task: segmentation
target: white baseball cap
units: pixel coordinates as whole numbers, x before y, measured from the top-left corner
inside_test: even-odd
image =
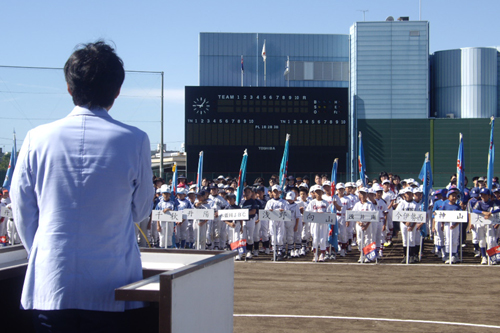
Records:
[[[272,191],[277,190],[281,192],[282,190],[281,186],[279,185],[273,185],[272,187]]]
[[[182,194],[187,195],[188,193],[187,189],[183,188],[178,188],[177,190],[177,194]]]
[[[365,187],[363,187],[359,189],[358,192],[360,192],[369,193],[368,189]]]
[[[347,182],[345,185],[345,187],[354,187],[354,184],[351,182]]]
[[[417,187],[413,189],[413,193],[423,193],[422,189],[421,189],[418,187]]]
[[[162,193],[170,193],[169,186],[165,184],[161,186],[160,191]]]
[[[320,185],[314,185],[313,187],[312,185],[310,192],[315,192],[319,190],[323,192],[324,192],[324,190],[322,186]]]
[[[336,185],[336,189],[345,189],[345,187],[344,183],[339,183]]]
[[[392,183],[387,179],[386,178],[383,182],[382,180],[382,185],[387,184],[385,183],[389,184]]]
[[[357,187],[362,186],[363,185],[363,181],[359,179],[358,181],[357,179],[356,186]]]
[[[322,186],[330,186],[331,188],[331,182],[330,181],[326,181],[324,182],[323,182]]]
[[[368,193],[371,194],[376,194],[376,191],[372,188],[374,187],[372,187],[368,189]]]
[[[379,184],[374,184],[372,187],[373,190],[376,191],[383,191],[382,185],[381,187]]]
[[[292,191],[291,191],[287,193],[285,199],[288,200],[295,200],[295,193]]]
[[[309,185],[306,183],[302,183],[298,186],[301,187],[309,188]]]

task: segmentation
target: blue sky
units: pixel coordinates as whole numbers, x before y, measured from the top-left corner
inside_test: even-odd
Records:
[[[0,19],[0,65],[21,66],[62,67],[77,44],[94,41],[100,38],[114,42],[127,70],[161,71],[165,73],[165,141],[169,149],[179,149],[184,137],[184,85],[198,85],[198,37],[200,32],[320,33],[349,34],[349,28],[354,22],[363,20],[362,10],[366,10],[366,21],[382,21],[388,16],[409,16],[411,20],[419,20],[419,0],[336,0],[288,1],[276,0],[228,1],[224,0],[196,1],[56,1],[42,1],[3,1]],[[72,110],[71,96],[66,95],[62,72],[0,69],[0,147],[10,152],[12,128],[16,129],[19,149],[26,132],[33,127],[64,116]],[[460,0],[422,0],[422,19],[430,21],[430,51],[434,51],[465,47],[500,45],[499,0],[480,0],[475,2]],[[159,141],[160,80],[158,75],[129,74],[121,96],[111,111],[111,115],[147,131],[154,147]]]

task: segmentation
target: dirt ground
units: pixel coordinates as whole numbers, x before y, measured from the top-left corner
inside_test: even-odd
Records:
[[[354,249],[347,257],[323,263],[311,263],[312,254],[304,258],[273,263],[270,255],[235,264],[234,332],[399,332],[488,332],[499,331],[500,322],[495,308],[500,294],[498,286],[500,266],[481,266],[478,259],[474,258],[470,241],[464,251],[464,260],[462,264],[446,265],[429,252],[432,247],[430,243],[426,244],[422,263],[410,265],[397,265],[402,258],[401,244],[396,241],[395,246],[384,253],[384,259],[377,264],[357,264],[358,252]],[[435,322],[448,322],[498,326],[495,328],[444,324]],[[284,317],[241,316],[239,315],[281,315]],[[310,318],[310,316],[327,316],[330,318]],[[375,319],[396,319],[396,321],[383,321]],[[434,321],[429,323],[417,321]]]

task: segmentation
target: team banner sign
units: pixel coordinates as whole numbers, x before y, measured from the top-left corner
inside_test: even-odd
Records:
[[[379,213],[378,211],[348,211],[346,215],[346,221],[353,222],[380,222]]]
[[[259,210],[259,220],[263,220],[284,221],[291,221],[291,212],[290,210],[286,210],[282,211],[276,210],[270,211],[272,210]]]
[[[407,222],[414,223],[422,223],[426,222],[426,217],[427,213],[426,212],[416,211],[393,211],[393,221]]]
[[[9,218],[13,218],[13,215],[12,210],[2,205],[0,215],[2,217]]]
[[[329,224],[333,225],[336,224],[336,214],[330,213],[325,213],[309,212],[305,211],[303,215],[303,220],[304,222],[313,223],[318,223]]]
[[[243,240],[236,241],[230,244],[231,249],[232,251],[236,251],[240,254],[242,254],[246,253],[246,239],[241,239]]]
[[[480,226],[489,225],[500,224],[500,220],[498,214],[492,214],[490,218],[488,220],[484,215],[480,214],[472,213],[471,216],[471,224]]]
[[[182,211],[170,211],[164,212],[161,210],[153,210],[152,213],[152,219],[153,221],[172,222],[182,222],[183,218],[182,213]]]
[[[247,209],[232,209],[228,210],[225,210],[219,211],[219,217],[220,217],[222,221],[229,221],[244,220],[248,220],[249,218],[249,210]]]
[[[193,220],[193,219],[202,220],[213,220],[214,218],[214,210],[212,209],[183,209],[182,212],[183,218]]]
[[[468,215],[466,211],[436,211],[435,217],[435,221],[438,222],[444,222],[463,223],[467,223],[468,221]]]
[[[376,242],[372,242],[372,243],[364,247],[363,248],[364,257],[371,261],[377,260],[376,259],[377,255],[376,246]]]

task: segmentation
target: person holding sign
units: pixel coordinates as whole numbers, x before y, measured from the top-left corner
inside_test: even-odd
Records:
[[[212,249],[216,250],[223,249],[227,240],[227,231],[226,224],[222,222],[220,218],[217,213],[220,210],[224,209],[228,204],[227,202],[219,193],[218,187],[214,183],[210,187],[210,193],[209,198],[213,203],[213,207],[211,207],[215,209],[215,216],[214,220],[209,222],[208,227],[207,241],[208,249]]]
[[[271,220],[269,224],[271,233],[272,239],[273,250],[277,252],[276,260],[279,261],[283,260],[283,248],[285,232],[284,227],[284,221],[279,221]],[[272,185],[272,192],[273,198],[269,200],[266,204],[265,210],[269,210],[271,211],[276,210],[283,211],[287,209],[288,204],[285,200],[281,198],[281,193],[282,191],[280,185]]]
[[[252,199],[253,192],[250,186],[245,187],[243,192],[244,198],[240,204],[241,209],[249,209],[249,218],[247,221],[243,221],[242,229],[243,231],[243,238],[247,239],[246,252],[246,258],[250,260],[253,256],[254,244],[254,236],[255,222],[258,217],[257,215],[257,211],[259,207],[259,203],[254,199]]]
[[[371,244],[373,241],[373,232],[371,227],[372,223],[370,222],[365,222],[358,221],[356,224],[356,233],[358,244],[358,248],[361,253],[365,245]],[[365,187],[358,188],[359,200],[354,206],[352,211],[376,211],[376,207],[368,200],[368,189]],[[365,262],[369,262],[368,258],[365,258]],[[358,262],[362,262],[360,258]]]
[[[387,225],[388,205],[386,201],[382,198],[383,192],[383,187],[375,183],[372,187],[375,193],[374,196],[374,200],[371,200],[374,205],[376,206],[376,210],[379,211],[380,223],[376,223],[374,226],[375,231],[374,240],[376,242],[377,254],[380,258],[383,256],[383,252],[382,252],[384,240],[385,233],[387,229]]]
[[[156,227],[159,234],[159,246],[162,248],[167,248],[172,246],[173,223],[169,223],[165,221],[157,221]],[[164,214],[165,212],[175,210],[174,205],[172,201],[170,201],[170,196],[171,194],[167,185],[163,184],[160,189],[163,199],[158,204],[158,210],[162,210]]]
[[[180,222],[176,222],[176,233],[175,237],[176,247],[184,249],[186,245],[186,241],[188,232],[188,224],[187,219],[184,219]],[[186,197],[188,194],[188,190],[185,188],[177,188],[177,196],[178,202],[177,211],[181,211],[185,209],[192,209],[193,207],[190,201]]]
[[[207,243],[208,232],[207,231],[210,220],[206,220],[194,219],[193,223],[193,227],[197,242],[196,243],[196,250],[205,250]],[[197,201],[195,205],[195,209],[212,209],[214,205],[213,203],[207,200],[207,195],[205,191],[201,191],[196,194],[197,197]],[[191,208],[190,206],[185,208]]]
[[[299,224],[301,216],[299,207],[295,201],[296,195],[294,191],[289,191],[286,195],[286,199],[288,203],[288,207],[287,209],[291,211],[291,221],[285,221],[285,228],[286,240],[288,248],[287,257],[290,258],[294,258],[299,257],[299,252],[298,248],[300,245],[300,236],[296,240],[295,235],[299,236],[300,234],[297,232],[303,227]]]
[[[225,220],[227,221],[223,221],[228,227],[232,229],[232,233],[228,233],[228,237],[229,243],[234,243],[238,242],[244,238],[242,228],[242,221],[237,220],[233,221]],[[228,205],[223,208],[227,210],[236,209],[241,209],[236,203],[236,194],[228,194],[226,198]],[[234,260],[239,261],[243,258],[239,250],[238,249],[238,253]]]
[[[459,242],[459,229],[460,231],[459,223],[446,222],[444,225],[444,233],[445,245],[446,259],[445,264],[449,264],[451,260],[452,264],[456,263],[457,259],[458,246]],[[462,209],[458,203],[459,191],[456,187],[451,187],[447,194],[448,200],[444,202],[440,210],[445,211],[459,211]],[[449,253],[450,243],[451,241],[451,246],[453,253]],[[451,230],[451,240],[450,237],[450,228]],[[438,210],[435,214],[439,214]]]
[[[488,259],[486,251],[487,247],[489,249],[494,247],[498,245],[496,237],[496,230],[499,226],[499,223],[494,225],[475,225],[474,227],[477,233],[481,255],[481,264],[485,265],[488,264]],[[473,209],[473,213],[480,214],[484,215],[485,218],[490,219],[492,215],[500,211],[498,202],[492,200],[491,193],[489,189],[483,186],[480,191],[481,200],[477,202]],[[491,264],[496,264],[496,261],[490,260]]]
[[[323,223],[315,223],[311,222],[311,232],[313,239],[312,248],[314,254],[317,251],[321,251],[318,261],[323,263],[325,260],[325,256],[327,244],[328,236],[328,225]],[[324,191],[322,185],[315,185],[311,187],[311,191],[314,193],[315,197],[308,205],[305,211],[323,213],[327,212],[328,207],[328,203],[325,199],[324,201],[323,198]],[[316,262],[318,256],[314,255],[313,261]]]
[[[418,254],[416,245],[417,223],[415,223],[400,221],[400,228],[402,236],[404,251],[405,255],[401,263],[407,263],[406,253],[410,252],[409,253],[408,263],[413,263],[417,262]],[[399,203],[395,211],[421,211],[420,205],[417,205],[413,200],[413,192],[411,187],[407,187],[401,191],[405,199]],[[409,247],[409,251],[405,248]]]

